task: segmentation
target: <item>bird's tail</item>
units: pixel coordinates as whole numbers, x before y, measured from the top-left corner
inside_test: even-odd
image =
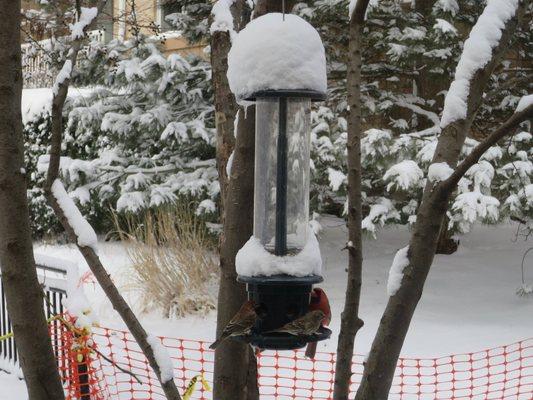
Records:
[[[211,349],[216,349],[224,339],[225,338],[222,338],[218,339],[208,347]]]
[[[317,346],[317,342],[309,342],[307,345],[305,353],[305,356],[311,359],[314,359],[316,354]]]

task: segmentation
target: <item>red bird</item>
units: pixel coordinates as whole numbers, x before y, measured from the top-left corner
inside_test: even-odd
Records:
[[[322,326],[327,326],[330,324],[332,315],[331,312],[329,300],[326,294],[323,289],[317,287],[312,290],[311,295],[311,299],[309,307],[309,311],[320,310],[326,315],[322,323]],[[305,355],[309,358],[314,359],[316,352],[317,346],[317,342],[309,342],[306,349]]]
[[[250,333],[258,317],[256,310],[257,306],[253,300],[248,300],[243,304],[239,310],[226,326],[221,335],[214,343],[209,346],[210,349],[216,349],[218,345],[227,339],[234,336],[246,335]]]

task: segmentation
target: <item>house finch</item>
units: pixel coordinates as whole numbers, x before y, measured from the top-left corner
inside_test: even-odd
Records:
[[[243,304],[239,310],[226,326],[218,339],[208,347],[211,349],[216,349],[218,345],[230,337],[249,334],[256,321],[258,316],[256,311],[257,307],[253,300],[249,300]]]
[[[317,287],[312,290],[311,295],[311,299],[309,307],[309,311],[316,310],[320,310],[324,312],[325,316],[321,326],[328,326],[331,320],[331,311],[329,302],[328,298],[326,294],[322,289]],[[317,346],[317,342],[309,342],[306,349],[305,356],[312,359],[315,357]]]
[[[321,326],[323,321],[326,316],[322,310],[315,310],[309,312],[303,316],[293,321],[288,323],[280,328],[269,332],[270,333],[288,333],[295,336],[307,336],[315,334]]]

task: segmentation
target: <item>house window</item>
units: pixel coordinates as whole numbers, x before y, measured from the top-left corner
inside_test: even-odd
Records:
[[[178,0],[158,0],[158,18],[159,26],[161,27],[161,31],[165,32],[166,31],[172,30],[175,28],[165,19],[168,15],[176,13],[180,11],[180,6]]]

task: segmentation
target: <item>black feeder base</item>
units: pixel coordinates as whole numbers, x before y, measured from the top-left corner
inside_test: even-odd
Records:
[[[329,339],[332,333],[332,331],[322,326],[317,334],[309,336],[295,336],[284,333],[267,333],[263,334],[253,333],[250,335],[233,337],[233,339],[245,342],[261,349],[276,350],[293,350],[303,348],[310,342],[316,342]]]
[[[259,318],[250,335],[233,337],[234,339],[246,342],[261,349],[282,350],[291,350],[305,347],[307,343],[325,340],[331,336],[331,330],[322,327],[316,334],[309,336],[296,336],[284,333],[272,333],[271,331],[281,327],[290,322],[306,314],[308,310],[312,285],[323,281],[323,277],[315,275],[304,277],[296,277],[285,275],[276,275],[269,277],[253,277],[239,276],[238,281],[247,284],[248,299],[253,300],[260,307]]]

